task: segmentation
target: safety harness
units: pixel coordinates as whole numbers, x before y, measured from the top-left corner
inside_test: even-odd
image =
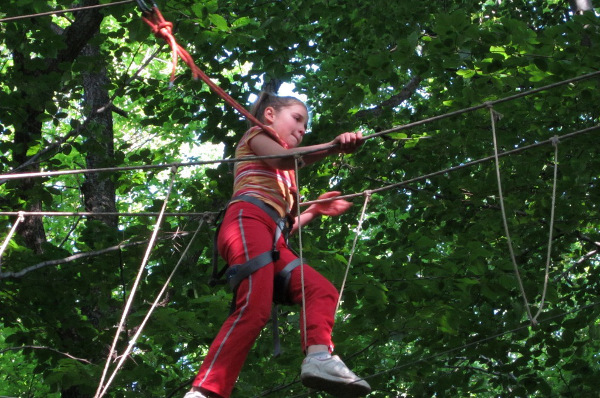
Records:
[[[244,201],[252,204],[258,207],[271,217],[276,225],[273,243],[272,250],[260,254],[241,264],[227,265],[218,270],[218,255],[217,242],[218,234],[221,224],[218,224],[214,239],[213,252],[213,271],[210,283],[212,286],[227,283],[234,293],[241,282],[250,275],[268,264],[279,260],[280,254],[276,246],[279,239],[282,235],[287,245],[290,231],[293,225],[293,221],[290,216],[281,217],[276,210],[259,199],[248,195],[240,195],[232,199],[227,205],[225,209],[234,201]],[[285,266],[274,278],[274,289],[273,302],[280,304],[289,304],[288,292],[289,282],[293,269],[300,265],[300,259],[296,258]],[[225,280],[222,279],[225,274]]]

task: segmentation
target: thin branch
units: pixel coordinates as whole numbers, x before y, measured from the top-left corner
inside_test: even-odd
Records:
[[[0,354],[10,351],[19,351],[24,349],[28,349],[47,350],[60,354],[74,360],[89,364],[93,364],[91,361],[73,356],[71,354],[65,353],[53,348],[44,346],[24,345],[26,346],[11,347],[0,350]]]
[[[13,278],[19,278],[33,271],[49,266],[57,265],[66,263],[85,258],[97,256],[129,247],[146,244],[149,241],[137,241],[139,242],[134,242],[122,244],[105,248],[100,250],[80,253],[60,259],[50,260],[39,263],[25,268],[20,271],[14,272],[0,272],[0,279]],[[186,232],[178,233],[178,236],[184,236],[190,233]],[[161,240],[173,239],[173,237],[163,237],[158,239]]]
[[[418,88],[422,80],[420,76],[415,76],[407,83],[399,93],[382,102],[381,104],[373,108],[358,111],[354,116],[358,119],[363,119],[371,117],[375,118],[381,115],[384,110],[393,108],[399,105],[403,102],[411,97]]]

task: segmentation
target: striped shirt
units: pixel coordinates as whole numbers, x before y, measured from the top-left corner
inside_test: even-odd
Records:
[[[261,160],[238,161],[234,167],[234,179],[233,196],[248,195],[255,197],[261,200],[276,209],[282,217],[288,214],[296,215],[297,211],[295,204],[296,195],[295,174],[294,170],[282,170],[273,168],[265,162]],[[235,158],[242,158],[246,156],[256,156],[249,145],[249,141],[259,134],[265,131],[259,127],[255,126],[248,130],[241,139],[236,149]]]

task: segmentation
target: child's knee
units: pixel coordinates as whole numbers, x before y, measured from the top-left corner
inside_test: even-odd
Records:
[[[322,285],[321,289],[323,290],[323,294],[328,297],[331,297],[336,303],[339,297],[339,293],[337,289],[331,282],[327,281],[327,283]]]

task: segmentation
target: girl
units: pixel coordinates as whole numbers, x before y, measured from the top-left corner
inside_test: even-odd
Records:
[[[298,214],[293,157],[275,157],[270,159],[242,161],[235,164],[234,196],[229,204],[218,234],[217,246],[220,254],[230,265],[228,271],[231,284],[235,289],[235,309],[222,326],[185,398],[229,397],[250,348],[269,319],[274,296],[280,300],[298,304],[302,302],[304,284],[305,312],[301,313],[301,326],[302,348],[307,355],[301,367],[301,379],[304,385],[344,397],[364,396],[370,392],[370,386],[348,369],[338,356],[332,356],[333,345],[331,336],[338,293],[334,286],[324,277],[307,264],[301,269],[297,256],[288,248],[285,237],[286,220],[292,220]],[[235,153],[236,157],[292,154],[305,150],[318,150],[299,159],[301,165],[311,164],[331,154],[355,152],[363,142],[361,133],[343,133],[328,143],[298,148],[306,131],[309,117],[307,108],[303,102],[293,97],[280,97],[270,93],[262,93],[251,112],[267,128],[251,127],[240,140]],[[345,212],[352,205],[345,200],[335,199],[329,202],[314,204],[296,218],[291,233],[320,215],[336,216]],[[329,192],[320,196],[320,200],[339,196],[340,192]]]

